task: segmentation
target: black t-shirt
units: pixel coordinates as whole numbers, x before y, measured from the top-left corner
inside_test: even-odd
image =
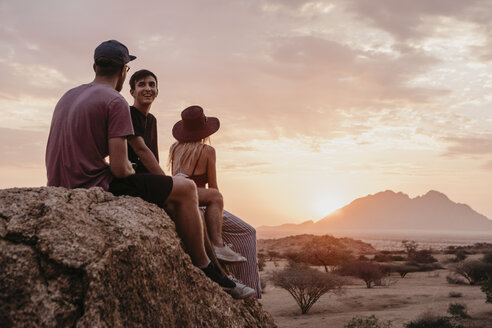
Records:
[[[158,148],[157,131],[157,125],[156,118],[150,113],[146,116],[139,111],[133,106],[130,106],[130,110],[134,132],[135,136],[139,136],[143,138],[146,145],[152,152],[159,162]],[[128,147],[128,156],[131,163],[135,163],[137,165],[135,169],[137,173],[148,172],[148,171],[141,162],[140,160],[133,150],[129,144]]]

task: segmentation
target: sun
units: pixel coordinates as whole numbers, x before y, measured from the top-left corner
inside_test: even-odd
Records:
[[[322,218],[330,214],[340,208],[347,204],[339,197],[331,195],[318,195],[313,199],[312,206],[312,210],[316,217]]]

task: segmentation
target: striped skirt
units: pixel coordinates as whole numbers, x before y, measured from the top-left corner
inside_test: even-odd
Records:
[[[227,270],[236,278],[246,285],[252,288],[256,291],[256,297],[261,299],[261,288],[257,262],[256,230],[248,224],[228,211],[224,210],[223,219],[223,231],[222,236],[225,243],[230,245],[231,249],[247,258],[247,262],[240,264],[227,266]]]

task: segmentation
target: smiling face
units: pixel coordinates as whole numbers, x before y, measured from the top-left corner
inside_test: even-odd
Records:
[[[134,106],[139,109],[149,108],[152,103],[158,94],[157,81],[153,76],[147,76],[136,81],[135,82],[135,88],[129,91],[134,98]]]

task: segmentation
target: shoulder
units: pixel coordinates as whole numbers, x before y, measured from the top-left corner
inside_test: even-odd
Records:
[[[206,157],[211,158],[215,158],[216,154],[214,147],[205,144],[203,147],[203,153]]]
[[[151,113],[148,113],[147,115],[147,119],[151,121],[156,121],[156,117]]]

